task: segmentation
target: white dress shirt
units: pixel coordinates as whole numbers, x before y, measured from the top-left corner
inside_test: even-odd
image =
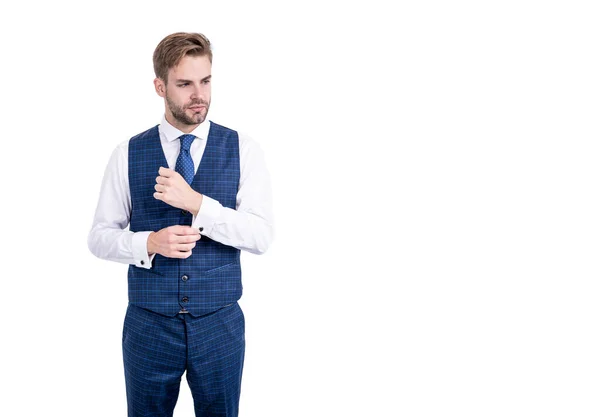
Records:
[[[258,143],[246,135],[239,133],[240,177],[236,201],[236,210],[222,206],[220,202],[204,195],[198,215],[192,217],[192,228],[204,227],[200,234],[226,245],[257,254],[265,253],[273,238],[273,219],[270,175],[266,166],[262,149]],[[125,229],[129,224],[131,212],[131,198],[128,173],[128,139],[119,144],[113,152],[105,171],[93,224],[88,236],[88,246],[91,252],[99,258],[138,266],[149,269],[155,254],[149,256],[147,250],[147,239],[152,231],[133,232]],[[185,134],[173,126],[163,116],[159,129],[161,143],[169,168],[174,170],[180,147],[179,136]],[[211,122],[207,119],[189,134],[196,136],[191,145],[190,153],[194,163],[194,173],[198,168],[206,145]]]

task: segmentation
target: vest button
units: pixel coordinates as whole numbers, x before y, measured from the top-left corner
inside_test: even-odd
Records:
[[[187,296],[184,296],[181,301],[185,303],[187,303],[189,300]]]
[[[184,275],[181,277],[182,281],[187,281],[189,277],[186,275]]]
[[[185,214],[183,215],[187,214],[187,211],[182,209],[181,212],[181,214]]]

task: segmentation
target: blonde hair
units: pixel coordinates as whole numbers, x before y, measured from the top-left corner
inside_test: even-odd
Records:
[[[212,54],[210,41],[202,34],[198,33],[177,32],[167,36],[157,45],[153,55],[153,62],[155,75],[166,83],[169,69],[176,67],[184,56],[208,56],[212,65]]]

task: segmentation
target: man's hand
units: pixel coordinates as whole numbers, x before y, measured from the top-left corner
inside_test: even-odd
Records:
[[[201,236],[198,229],[188,226],[176,225],[161,229],[157,232],[150,233],[147,242],[147,249],[149,255],[157,253],[170,258],[178,258],[185,259],[192,255],[192,250]]]
[[[159,171],[159,175],[156,179],[154,198],[163,201],[171,206],[189,211],[196,216],[201,206],[203,195],[192,189],[185,179],[177,172],[168,168],[160,167]]]

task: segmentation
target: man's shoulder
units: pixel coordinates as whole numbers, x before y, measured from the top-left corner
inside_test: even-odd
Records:
[[[137,141],[143,141],[149,137],[153,136],[156,133],[152,132],[156,129],[156,132],[158,132],[158,125],[155,126],[128,139],[124,140],[117,145],[114,152],[121,154],[121,156],[127,157],[131,142],[136,143],[143,144]]]
[[[150,137],[158,136],[158,125],[156,125],[146,130],[137,134],[129,139],[127,142],[134,141],[142,140],[146,139]]]
[[[210,130],[213,134],[215,131],[220,133],[237,134],[237,130],[227,127],[223,125],[210,120]]]
[[[240,147],[251,146],[256,146],[257,142],[249,135],[246,132],[235,129],[233,129],[217,123],[211,120],[211,131],[214,126],[214,130],[223,133],[228,133],[230,137],[235,137],[238,139]]]

